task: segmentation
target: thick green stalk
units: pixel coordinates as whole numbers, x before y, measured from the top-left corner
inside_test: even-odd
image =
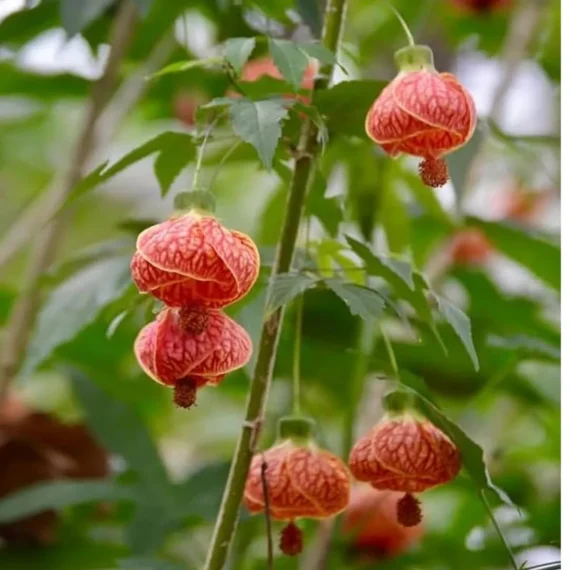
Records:
[[[204,569],[209,570],[220,570],[224,567],[235,531],[247,475],[256,446],[265,411],[265,406],[273,372],[283,315],[283,308],[279,308],[266,318],[263,324],[258,354],[248,399],[244,423],[235,450],[231,467]],[[290,190],[276,258],[273,268],[273,275],[288,272],[290,268],[300,225],[305,197],[313,174],[318,146],[318,130],[307,116],[302,127]],[[338,48],[347,0],[328,0],[324,20],[321,43],[335,54]],[[333,66],[322,66],[321,77],[316,83],[315,90],[326,88],[330,82]]]

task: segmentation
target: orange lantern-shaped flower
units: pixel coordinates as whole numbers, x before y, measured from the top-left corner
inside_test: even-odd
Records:
[[[396,59],[401,72],[381,93],[367,114],[365,125],[367,135],[394,158],[403,153],[424,158],[419,168],[422,181],[429,186],[436,187],[444,185],[449,178],[447,166],[442,157],[466,144],[472,136],[476,126],[476,112],[472,97],[451,73],[438,73],[433,64],[433,54],[428,46],[411,46],[397,51]]]
[[[397,504],[401,497],[400,493],[387,490],[377,490],[368,485],[358,484],[352,488],[350,502],[343,518],[343,533],[351,545],[351,550],[358,554],[377,559],[385,559],[396,556],[411,547],[423,534],[422,526],[404,527],[397,520]]]
[[[162,384],[174,387],[174,401],[178,406],[188,408],[194,404],[197,389],[205,385],[218,385],[228,373],[245,365],[252,355],[252,342],[246,331],[239,325],[219,310],[200,307],[185,307],[180,310],[168,308],[160,313],[155,320],[148,324],[138,334],[134,348],[136,357],[141,367],[154,380]]]
[[[350,471],[357,480],[370,483],[375,489],[396,491],[406,493],[398,502],[397,508],[398,521],[405,526],[413,526],[421,522],[421,512],[418,500],[412,495],[450,481],[456,477],[461,467],[461,459],[459,451],[452,441],[440,430],[424,418],[410,412],[396,413],[389,412],[368,434],[358,440],[352,449],[349,460]]]
[[[258,251],[253,241],[247,236],[239,232],[226,229],[215,217],[191,211],[186,214],[149,227],[137,237],[137,250],[131,262],[132,278],[141,293],[149,293],[171,307],[183,307],[187,305],[200,305],[213,308],[225,307],[245,297],[257,279],[260,264]]]
[[[281,538],[281,549],[285,554],[296,555],[302,550],[302,534],[293,522],[296,518],[322,519],[334,516],[343,511],[348,505],[350,490],[350,475],[347,468],[341,460],[331,453],[320,449],[310,438],[311,424],[302,418],[285,418],[281,420],[279,429],[280,441],[268,450],[254,457],[250,467],[244,494],[244,503],[252,514],[262,513],[267,508],[271,517],[276,520],[290,521],[283,531]],[[265,478],[268,504],[266,508],[264,486]]]

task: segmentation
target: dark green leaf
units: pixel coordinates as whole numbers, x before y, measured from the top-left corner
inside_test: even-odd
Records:
[[[384,298],[376,291],[368,287],[359,285],[352,283],[348,283],[335,279],[327,279],[323,281],[334,293],[346,303],[352,314],[364,319],[368,319],[375,320],[380,319],[384,312],[385,302]]]
[[[103,14],[106,9],[115,1],[113,0],[60,0],[60,8],[61,20],[64,28],[69,36],[73,36],[81,31],[93,21]]]
[[[470,141],[464,146],[446,157],[448,165],[450,177],[458,203],[460,203],[465,192],[466,177],[473,161],[479,152],[484,142],[484,136],[480,124],[474,132]]]
[[[298,11],[305,24],[310,28],[311,32],[314,37],[319,37],[321,33],[322,23],[322,16],[318,0],[296,0],[296,3]]]
[[[304,42],[299,44],[299,48],[309,56],[314,58],[326,64],[333,65],[336,63],[336,58],[334,53],[320,43],[318,42]]]
[[[270,52],[276,66],[282,74],[283,78],[297,90],[301,88],[303,77],[309,62],[307,55],[300,48],[297,44],[287,40],[283,40],[269,39],[269,46]]]
[[[255,38],[231,38],[225,41],[222,52],[223,57],[227,60],[235,71],[235,72],[239,74],[242,68],[249,58],[255,46]]]
[[[98,316],[100,312],[123,294],[131,282],[129,263],[131,258],[120,256],[100,260],[82,269],[51,292],[40,312],[23,366],[23,372],[29,373],[45,360],[55,349],[71,340]]]
[[[390,252],[401,254],[407,250],[411,240],[411,235],[410,222],[407,210],[399,194],[398,190],[391,181],[382,188],[380,216],[380,221],[385,232]]]
[[[251,144],[257,151],[263,165],[269,170],[272,164],[274,155],[281,132],[281,121],[287,116],[288,110],[280,101],[271,100],[259,101],[252,101],[243,99],[234,101],[230,107],[230,117],[233,129],[236,135],[243,140]]]
[[[177,485],[176,490],[177,501],[180,506],[179,515],[184,518],[189,517],[198,517],[202,520],[208,522],[214,522],[220,505],[227,477],[230,467],[229,462],[223,461],[218,463],[207,464],[191,474],[184,482]]]
[[[347,241],[352,250],[363,260],[370,274],[380,276],[392,285],[398,287],[404,286],[407,289],[413,291],[415,287],[413,276],[413,269],[411,265],[405,261],[381,255],[374,254],[368,246],[346,235]]]
[[[51,481],[35,484],[4,497],[0,501],[0,523],[9,523],[48,509],[60,509],[74,505],[96,501],[106,501],[129,500],[134,499],[135,495],[132,490],[113,481],[92,480],[72,481]]]
[[[475,369],[479,371],[479,361],[472,337],[470,319],[457,307],[441,297],[434,294],[438,304],[439,310],[442,315],[451,326],[463,344],[473,363]]]
[[[184,133],[167,131],[142,144],[128,153],[114,164],[110,166],[108,161],[100,165],[79,182],[69,196],[65,205],[73,203],[78,198],[93,188],[105,182],[138,161],[157,152],[164,153],[172,152],[172,149],[185,149],[186,157],[186,163],[190,162],[193,158],[194,154],[194,140],[191,135]],[[168,177],[166,175],[169,172],[172,176],[172,169],[165,168],[165,181],[166,184]],[[163,162],[168,164],[168,160],[164,157]]]
[[[186,136],[180,137],[170,137],[166,138],[154,163],[154,170],[161,187],[161,195],[165,196],[168,192],[172,184],[185,166],[194,158],[195,152],[195,147],[193,139]]]
[[[147,503],[143,501],[137,505],[137,509],[134,517],[126,529],[125,538],[132,552],[138,554],[148,555],[156,553],[163,545],[169,533],[176,528],[179,521],[175,519],[172,513],[165,509],[163,504],[153,502]]]
[[[368,139],[364,127],[366,114],[381,91],[385,87],[387,82],[368,80],[358,80],[354,81],[345,81],[337,84],[330,89],[318,91],[315,94],[313,103],[325,118],[330,131],[336,133],[356,136]]]
[[[505,492],[494,485],[489,475],[484,459],[484,454],[482,448],[465,434],[461,428],[441,412],[439,408],[427,397],[422,392],[423,381],[406,371],[401,371],[401,380],[410,390],[416,394],[421,410],[428,419],[451,438],[461,452],[463,466],[469,474],[476,485],[481,489],[487,490],[493,493],[501,500],[512,507],[512,502]]]
[[[71,376],[75,393],[85,413],[87,424],[101,444],[106,448],[122,456],[138,476],[144,488],[145,498],[149,504],[159,504],[168,509],[174,507],[172,500],[172,488],[164,465],[144,423],[132,409],[122,402],[113,398],[78,371],[72,369]]]
[[[270,282],[268,296],[266,304],[266,310],[267,314],[271,313],[280,307],[290,302],[303,292],[317,283],[317,279],[308,275],[296,273],[277,274]]]
[[[561,286],[561,253],[560,246],[550,242],[540,236],[531,233],[521,228],[503,223],[486,221],[471,217],[466,220],[469,225],[481,228],[495,247],[508,257],[525,267],[548,285],[559,291]]]

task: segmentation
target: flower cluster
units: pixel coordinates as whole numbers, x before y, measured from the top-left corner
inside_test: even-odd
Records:
[[[397,503],[397,519],[404,526],[415,526],[421,522],[421,512],[419,503],[414,494],[450,481],[456,477],[461,468],[461,459],[459,451],[452,441],[441,431],[419,414],[407,411],[402,413],[388,413],[370,432],[356,442],[351,451],[349,459],[349,469],[357,480],[370,483],[375,489],[397,491],[405,494]]]
[[[228,230],[213,216],[192,211],[147,228],[138,236],[135,253],[131,263],[132,278],[140,292],[149,294],[162,301],[166,306],[155,319],[141,330],[135,342],[135,354],[140,365],[147,374],[157,382],[174,388],[174,400],[181,408],[194,405],[197,389],[206,385],[218,385],[227,373],[245,365],[251,356],[252,344],[247,332],[220,310],[241,299],[250,291],[259,274],[259,255],[253,240],[240,232]]]
[[[459,82],[455,76],[449,73],[440,73],[434,68],[432,51],[427,46],[412,46],[399,50],[395,56],[401,72],[381,93],[367,114],[365,125],[367,135],[392,157],[406,154],[424,158],[419,167],[421,179],[427,186],[438,187],[444,185],[449,177],[447,165],[442,157],[466,144],[472,136],[476,125],[476,112],[474,102],[470,94]]]
[[[282,531],[280,544],[281,550],[287,555],[295,555],[302,551],[302,534],[295,524],[295,519],[302,518],[322,519],[334,516],[343,511],[348,505],[350,493],[350,473],[342,461],[331,453],[320,449],[309,436],[310,428],[303,430],[307,422],[301,418],[281,419],[279,442],[264,453],[255,455],[251,464],[245,488],[244,503],[252,514],[262,513],[267,509],[271,517],[276,520],[290,522]]]

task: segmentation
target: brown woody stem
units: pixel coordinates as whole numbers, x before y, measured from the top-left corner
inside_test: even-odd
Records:
[[[247,475],[256,446],[273,372],[283,315],[283,306],[268,316],[264,321],[254,373],[249,393],[244,424],[237,443],[221,506],[219,511],[204,570],[220,570],[224,567],[235,531]],[[273,267],[273,275],[289,272],[297,239],[305,199],[313,174],[318,146],[318,129],[307,116],[302,127],[287,205],[276,257]],[[337,53],[347,0],[328,0],[324,18],[322,44],[334,53]],[[333,70],[333,65],[323,65],[314,89],[318,90],[328,88]]]

